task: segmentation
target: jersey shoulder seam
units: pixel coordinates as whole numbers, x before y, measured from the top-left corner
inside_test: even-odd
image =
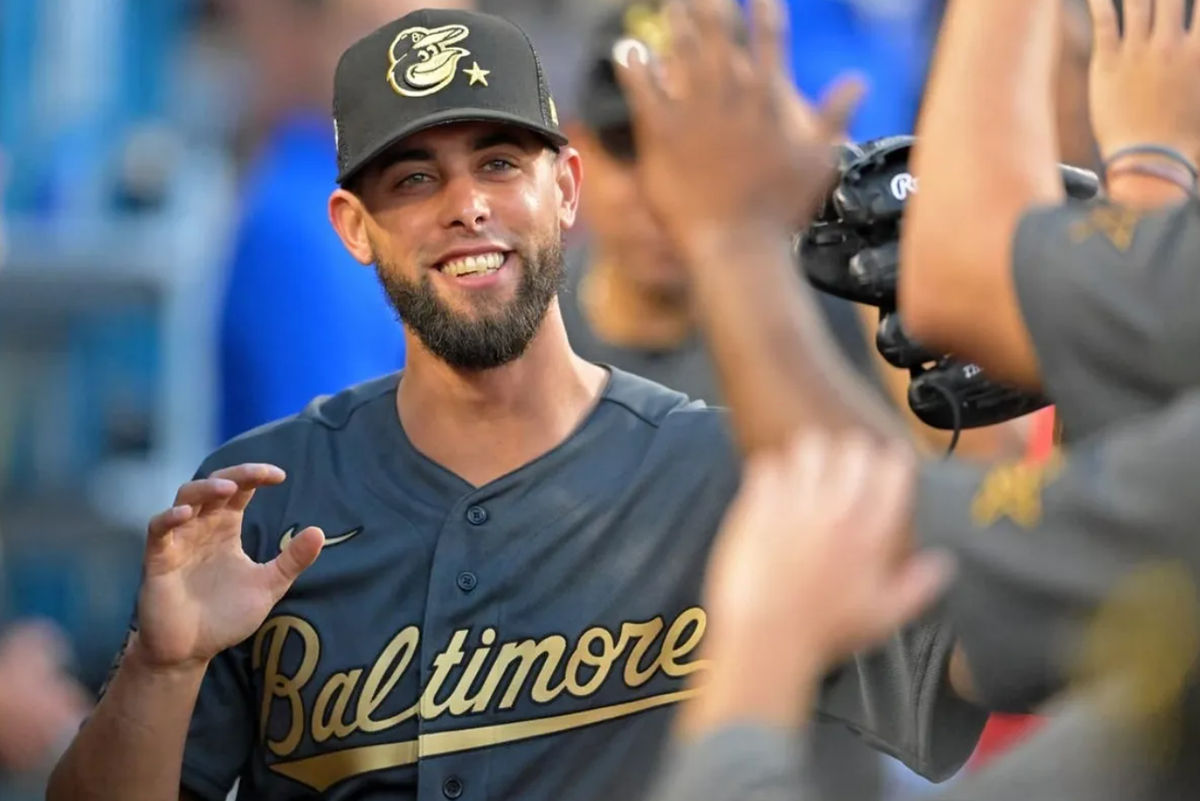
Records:
[[[603,401],[618,405],[625,409],[639,419],[656,428],[660,428],[667,417],[676,412],[683,412],[709,414],[721,414],[721,408],[709,406],[696,406],[694,401],[689,401],[666,410],[659,419],[655,420],[623,399],[611,397],[605,397]]]

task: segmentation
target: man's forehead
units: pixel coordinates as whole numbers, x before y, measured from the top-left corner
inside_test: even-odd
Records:
[[[529,149],[538,149],[544,146],[544,141],[523,127],[501,123],[481,122],[457,122],[434,126],[411,135],[394,143],[383,154],[385,158],[401,153],[418,150],[434,153],[447,150],[474,149],[482,145],[508,140]]]

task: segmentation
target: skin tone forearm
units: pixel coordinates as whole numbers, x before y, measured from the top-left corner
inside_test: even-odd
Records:
[[[192,711],[204,673],[203,664],[171,670],[154,669],[141,658],[135,635],[104,696],[56,768],[49,783],[46,801],[172,801],[180,797],[180,774],[185,741]]]
[[[259,487],[277,485],[286,480],[283,470],[270,464],[244,464],[225,468],[181,486],[173,506],[149,521],[137,613],[139,625],[103,698],[54,771],[47,794],[48,801],[165,801],[189,797],[179,789],[183,757],[189,723],[206,669],[213,657],[251,636],[295,580],[319,555],[325,537],[318,527],[305,528],[274,560],[260,565],[246,556],[241,538],[244,511]]]
[[[1163,179],[1135,174],[1123,174],[1112,178],[1108,183],[1108,196],[1115,202],[1134,209],[1151,210],[1183,202],[1187,199],[1187,193],[1180,187]]]
[[[785,240],[739,232],[722,232],[696,242],[688,258],[697,266],[693,273],[696,308],[724,388],[739,442],[746,452],[777,445],[795,430],[816,424],[835,431],[865,430],[881,439],[904,439],[904,426],[840,356],[818,311],[812,292],[801,280]]]
[[[1010,270],[1013,233],[1022,214],[1033,205],[1060,203],[1064,195],[1056,169],[1058,159],[1053,110],[1061,0],[973,0],[950,3],[938,50],[918,133],[920,143],[914,164],[922,186],[908,209],[902,247],[900,298],[909,330],[927,345],[953,351],[986,367],[994,375],[1036,389],[1040,383],[1035,356],[1018,307]]]

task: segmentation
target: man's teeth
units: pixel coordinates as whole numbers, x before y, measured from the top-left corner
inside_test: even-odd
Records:
[[[444,262],[442,266],[442,272],[456,277],[466,275],[491,273],[500,269],[505,259],[505,255],[498,252],[469,256]]]

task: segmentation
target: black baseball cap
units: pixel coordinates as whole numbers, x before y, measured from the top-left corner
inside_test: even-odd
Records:
[[[342,56],[335,72],[333,114],[337,145],[338,183],[345,186],[363,167],[397,141],[433,126],[466,121],[485,121],[511,124],[537,133],[556,148],[566,144],[540,60],[527,34],[512,22],[493,15],[461,10],[420,9],[393,21],[355,43]]]

